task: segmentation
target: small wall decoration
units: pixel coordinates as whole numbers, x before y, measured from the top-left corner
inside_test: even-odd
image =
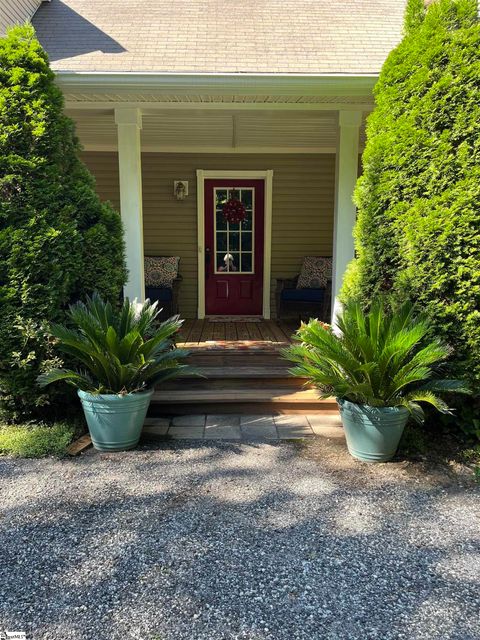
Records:
[[[231,224],[236,224],[242,222],[246,217],[246,211],[245,206],[239,199],[237,190],[232,190],[230,196],[229,200],[223,205],[223,215],[226,220]]]
[[[174,181],[174,194],[177,200],[184,200],[188,195],[188,181],[179,180],[175,180],[177,181]]]

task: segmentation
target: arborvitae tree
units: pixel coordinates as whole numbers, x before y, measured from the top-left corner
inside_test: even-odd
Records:
[[[357,258],[350,266],[343,290],[343,298],[359,298],[367,306],[376,295],[383,295],[394,306],[406,299],[416,302],[433,320],[437,334],[452,345],[452,366],[455,374],[468,378],[475,392],[480,395],[480,27],[476,0],[439,0],[432,2],[414,29],[412,16],[420,4],[414,0],[409,7],[406,35],[384,64],[375,92],[376,108],[368,119],[366,148],[363,157],[363,174],[354,193],[359,215],[355,231]]]
[[[111,301],[118,301],[126,275],[121,219],[109,204],[101,202],[95,192],[93,178],[79,158],[80,149],[72,121],[63,114],[63,95],[54,83],[54,75],[31,26],[14,27],[0,42],[0,406],[3,414],[12,419],[45,415],[56,399],[37,388],[36,376],[59,362],[48,334],[48,322],[62,320],[67,305],[96,290]]]
[[[425,0],[408,0],[405,11],[404,22],[404,34],[407,35],[417,28],[421,23],[425,15]]]

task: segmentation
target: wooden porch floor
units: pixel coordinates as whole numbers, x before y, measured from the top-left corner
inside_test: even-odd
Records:
[[[235,414],[242,415],[269,415],[331,413],[336,414],[338,410],[334,399],[319,399],[317,390],[308,385],[307,380],[293,377],[289,373],[290,363],[283,359],[280,350],[292,342],[291,336],[298,327],[298,322],[268,321],[223,321],[201,320],[186,320],[177,339],[177,345],[189,349],[188,361],[202,377],[193,376],[187,373],[181,378],[165,382],[155,391],[149,416],[179,416],[191,414],[198,416]]]
[[[210,321],[209,319],[199,320],[192,319],[184,322],[177,341],[178,347],[197,348],[206,348],[221,347],[233,349],[237,348],[278,349],[286,346],[292,342],[291,336],[299,326],[294,320],[289,322],[270,320],[264,320],[252,322],[239,321],[232,322]]]

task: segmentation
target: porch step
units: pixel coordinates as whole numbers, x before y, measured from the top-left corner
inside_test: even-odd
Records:
[[[242,367],[212,367],[205,366],[201,367],[196,367],[197,374],[210,379],[220,378],[222,380],[227,380],[239,378],[244,379],[256,378],[258,380],[267,379],[281,380],[279,379],[299,380],[301,385],[303,382],[298,378],[293,378],[288,372],[288,366],[284,367],[259,367],[261,366],[250,367],[246,366]],[[194,374],[185,376],[186,377],[194,377]]]
[[[290,365],[281,356],[278,350],[273,349],[265,350],[240,350],[218,349],[199,349],[197,350],[191,350],[186,362],[196,367],[205,368],[219,368],[224,367],[239,368],[241,367],[270,369],[283,368],[287,370]]]
[[[308,382],[303,378],[295,378],[288,373],[288,368],[284,367],[195,367],[195,371],[200,375],[186,374],[180,378],[163,383],[161,389],[185,389],[185,385],[190,389],[250,389],[254,387],[287,388],[304,386]]]
[[[163,387],[154,393],[151,406],[151,415],[162,414],[182,415],[192,413],[240,413],[245,414],[282,413],[315,413],[327,411],[335,413],[338,409],[334,399],[319,399],[317,391],[313,389],[300,390],[294,387],[259,387],[253,385],[249,388],[194,388],[189,385],[185,388],[179,389],[167,389]]]
[[[193,348],[187,360],[203,377],[196,377],[189,374],[161,385],[154,394],[149,415],[221,414],[303,414],[323,413],[339,414],[335,399],[320,400],[318,391],[307,384],[307,380],[290,376],[288,370],[291,365],[281,357],[279,349],[272,346],[237,345],[236,349],[219,345],[204,345]]]
[[[154,391],[152,401],[164,404],[174,404],[180,402],[218,401],[227,403],[245,400],[253,402],[292,403],[319,402],[325,405],[337,406],[334,399],[319,399],[318,393],[315,389],[296,390],[288,387],[282,388],[277,387],[251,388],[198,388],[188,385],[188,388],[178,389],[164,388]]]

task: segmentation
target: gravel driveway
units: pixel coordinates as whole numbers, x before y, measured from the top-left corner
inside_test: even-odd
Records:
[[[2,630],[27,631],[27,640],[54,639],[234,640],[419,639],[480,639],[479,490],[450,479],[416,473],[399,464],[372,466],[352,462],[343,451],[333,458],[323,454],[323,443],[318,441],[305,447],[292,444],[163,443],[125,454],[103,455],[90,452],[75,460],[0,460],[1,517],[0,522],[0,638]]]

